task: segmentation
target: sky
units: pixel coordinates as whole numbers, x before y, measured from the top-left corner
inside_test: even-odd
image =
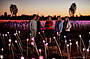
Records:
[[[22,15],[23,14],[27,15],[38,14],[41,16],[43,15],[46,16],[51,15],[52,16],[57,15],[55,16],[61,15],[62,17],[67,16],[69,16],[69,9],[72,3],[76,3],[77,10],[76,11],[75,15],[81,15],[79,14],[84,15],[90,15],[90,0],[0,0],[0,15],[3,15],[5,11],[6,12],[9,14],[12,14],[10,12],[10,8],[9,8],[11,4],[13,4],[17,5],[18,9],[18,14],[16,15]]]

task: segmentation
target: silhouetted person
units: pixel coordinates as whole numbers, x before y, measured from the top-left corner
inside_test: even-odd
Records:
[[[67,43],[68,42],[69,42],[70,37],[70,33],[71,23],[70,24],[69,19],[66,15],[63,25],[63,37],[66,36]]]
[[[33,37],[36,37],[37,28],[37,24],[36,20],[37,16],[35,15],[34,15],[32,20],[30,22],[30,30]]]
[[[57,33],[58,33],[60,37],[62,32],[63,27],[63,23],[62,20],[60,16],[59,17],[58,15],[57,20],[55,24],[55,32],[57,37]]]
[[[45,38],[47,42],[48,37],[49,39],[49,43],[51,43],[51,38],[53,34],[53,23],[51,17],[52,16],[48,16],[48,19],[45,24],[46,30],[46,36],[45,34],[46,38]]]
[[[40,32],[41,31],[41,27],[40,18],[41,17],[37,16],[37,32]]]

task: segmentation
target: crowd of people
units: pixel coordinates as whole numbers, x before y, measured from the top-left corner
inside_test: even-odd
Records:
[[[55,36],[59,35],[61,38],[62,40],[64,37],[65,35],[68,42],[69,42],[70,37],[70,33],[71,23],[70,24],[69,19],[66,15],[64,22],[62,20],[61,16],[57,16],[57,20],[55,24],[55,30],[53,30],[53,22],[51,16],[48,16],[47,20],[45,24],[45,39],[47,43],[47,40],[50,44],[51,42],[51,40],[53,36],[53,34],[54,32]],[[32,35],[32,37],[36,37],[36,36],[38,32],[42,32],[41,31],[40,27],[41,28],[40,20],[39,22],[40,17],[38,15],[34,15],[32,20],[30,22],[30,31]],[[56,39],[57,39],[58,38],[56,38]]]

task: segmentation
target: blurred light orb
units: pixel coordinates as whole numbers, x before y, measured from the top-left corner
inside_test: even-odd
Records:
[[[89,52],[89,48],[88,47],[87,52]]]
[[[81,35],[78,36],[81,38]]]
[[[44,59],[43,56],[39,56],[39,59]]]
[[[10,33],[8,32],[7,32],[8,34]]]
[[[30,44],[34,46],[34,42],[30,42],[32,43]]]
[[[45,43],[45,40],[43,40],[43,43]]]
[[[0,49],[3,51],[4,51],[4,48]]]
[[[0,55],[0,58],[3,59],[5,57],[2,55]]]
[[[15,40],[15,43],[17,43],[17,40]]]
[[[66,36],[63,37],[66,38]]]
[[[69,47],[69,44],[67,44],[67,47]]]
[[[71,41],[70,44],[71,45],[72,45]]]
[[[29,40],[30,39],[27,39],[27,43]]]
[[[11,43],[11,39],[9,39],[10,44]]]
[[[22,55],[21,58],[21,59],[25,59]]]
[[[57,37],[54,36],[53,38],[55,39]]]
[[[39,49],[39,52],[41,52],[41,49]]]
[[[76,44],[78,44],[78,41],[76,41]]]

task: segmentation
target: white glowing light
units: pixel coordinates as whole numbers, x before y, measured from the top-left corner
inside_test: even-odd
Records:
[[[0,58],[3,59],[5,57],[2,55],[0,55]]]
[[[55,39],[57,37],[54,36],[53,38]]]
[[[85,51],[85,48],[83,48],[83,51]]]
[[[63,37],[66,38],[66,36]]]
[[[45,46],[48,46],[48,43],[46,43]]]
[[[1,35],[4,36],[4,34]]]
[[[71,42],[71,39],[68,40]]]
[[[17,43],[17,40],[15,40],[15,43]]]
[[[25,59],[22,55],[21,59]]]
[[[70,44],[71,45],[72,45],[71,41]]]
[[[39,56],[39,59],[44,59],[43,56]]]
[[[7,32],[8,34],[10,33],[8,32]]]
[[[70,44],[67,44],[67,48],[69,45]]]
[[[29,40],[30,39],[27,39],[27,43]]]
[[[57,36],[59,34],[57,31]]]
[[[32,37],[31,40],[34,41],[34,37]]]
[[[90,35],[90,32],[89,33]]]
[[[89,52],[89,48],[88,47],[87,52]]]
[[[78,44],[78,41],[76,41],[76,44]]]
[[[67,43],[67,40],[65,40],[65,43]]]
[[[43,33],[45,32],[43,31],[42,31]]]
[[[39,52],[41,52],[41,49],[39,49]]]
[[[30,42],[32,43],[30,44],[34,46],[34,42]]]
[[[30,37],[32,35],[30,32]]]
[[[45,43],[45,40],[43,40],[43,43]]]
[[[78,36],[81,38],[81,35]]]
[[[3,51],[4,51],[4,48],[0,49]]]
[[[7,34],[4,35],[7,36]]]
[[[11,42],[11,39],[9,39],[9,42]]]
[[[17,32],[20,33],[20,31]]]
[[[11,45],[9,42],[8,46],[10,47]]]
[[[15,36],[18,34],[14,33]]]
[[[37,33],[40,34],[40,32]]]

